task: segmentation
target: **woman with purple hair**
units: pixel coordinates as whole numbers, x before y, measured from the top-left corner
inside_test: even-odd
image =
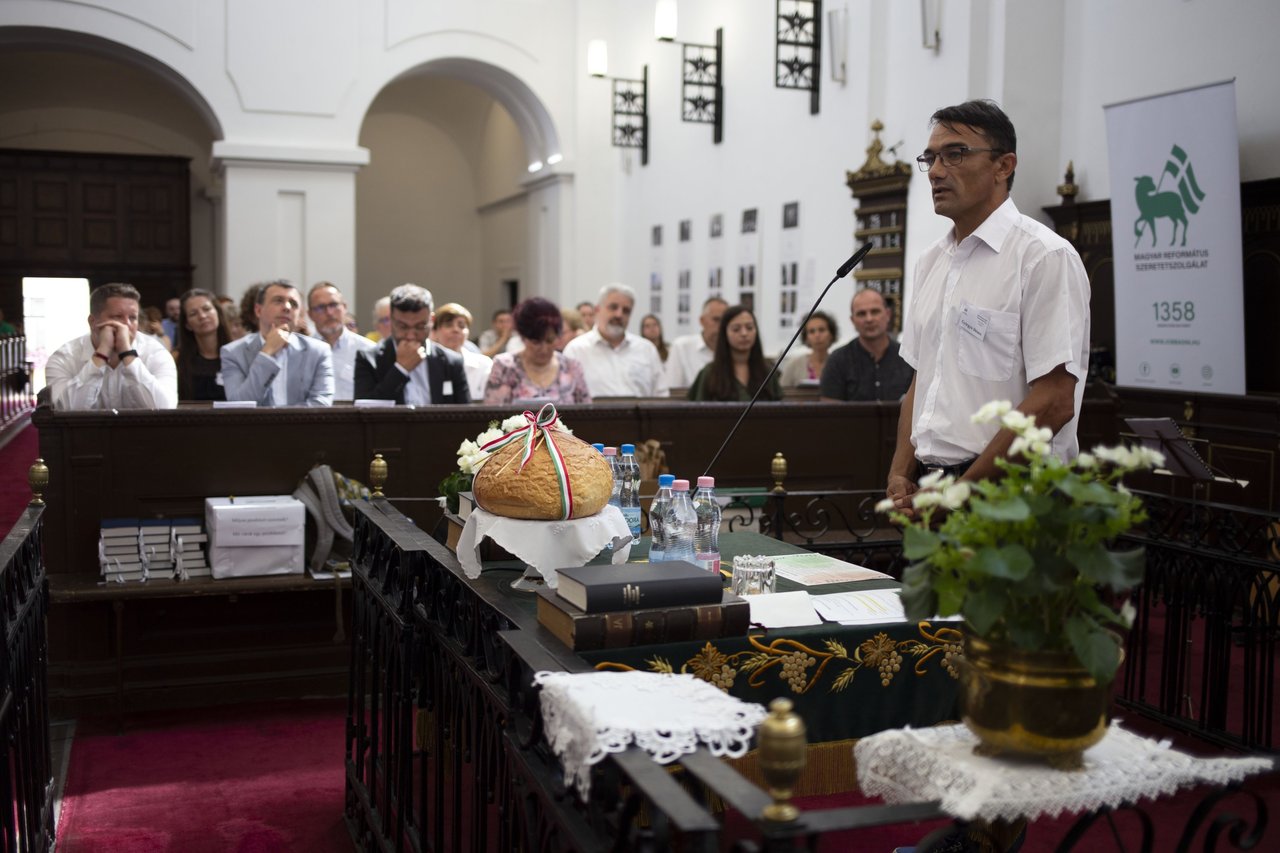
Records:
[[[532,401],[562,403],[590,403],[591,399],[580,363],[556,351],[556,343],[564,325],[559,308],[546,298],[534,297],[521,302],[513,311],[514,328],[525,346],[519,353],[502,353],[495,357],[484,395],[485,405],[498,405],[521,401]]]

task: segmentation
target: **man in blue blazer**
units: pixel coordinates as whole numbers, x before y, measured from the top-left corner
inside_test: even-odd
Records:
[[[432,295],[424,288],[411,283],[393,289],[390,299],[391,336],[381,342],[375,351],[357,354],[355,368],[355,399],[393,400],[397,403],[414,405],[470,403],[470,393],[461,356],[432,342],[429,337],[434,319]]]
[[[221,370],[227,400],[251,400],[262,406],[330,406],[333,400],[334,384],[331,348],[325,343],[298,333],[301,313],[300,292],[286,280],[265,283],[259,290],[255,310],[259,325],[259,333],[247,335],[221,347]]]

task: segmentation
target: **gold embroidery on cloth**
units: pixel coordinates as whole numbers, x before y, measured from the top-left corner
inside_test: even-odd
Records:
[[[709,642],[679,667],[679,673],[690,673],[728,693],[739,674],[748,674],[748,687],[760,689],[772,671],[794,694],[804,694],[815,688],[829,669],[836,673],[827,688],[829,692],[842,692],[852,683],[857,672],[865,668],[876,672],[882,687],[888,687],[903,668],[904,659],[909,657],[915,660],[912,670],[917,677],[927,675],[929,662],[933,660],[953,678],[957,677],[957,661],[962,656],[961,633],[957,628],[943,627],[934,629],[930,622],[924,621],[917,624],[920,639],[895,640],[882,631],[856,646],[851,656],[842,642],[828,638],[822,642],[823,649],[816,649],[792,639],[778,638],[764,645],[761,634],[746,637],[752,649],[726,654]],[[645,661],[648,671],[673,673],[677,670],[666,658],[655,656]],[[597,670],[629,671],[636,667],[616,662],[602,662],[595,665]]]

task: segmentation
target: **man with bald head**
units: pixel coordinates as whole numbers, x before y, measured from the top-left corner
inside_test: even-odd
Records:
[[[899,344],[888,335],[892,317],[891,310],[883,296],[876,290],[865,288],[856,293],[851,302],[851,319],[858,337],[830,354],[821,376],[820,398],[825,401],[898,401],[910,386],[915,371],[899,356]]]

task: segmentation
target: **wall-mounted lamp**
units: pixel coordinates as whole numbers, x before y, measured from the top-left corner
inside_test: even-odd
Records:
[[[723,29],[718,27],[713,45],[678,42],[682,47],[682,120],[686,122],[713,124],[713,142],[719,144],[723,137],[723,91],[722,72],[723,50]],[[665,42],[675,42],[677,30],[677,0],[658,0],[655,10],[655,38]]]
[[[934,50],[937,55],[940,51],[940,32],[941,0],[921,0],[922,36],[923,48]]]
[[[827,31],[830,57],[829,64],[832,81],[843,85],[847,83],[847,62],[849,37],[848,32],[848,12],[847,7],[828,11]]]
[[[641,166],[648,165],[647,65],[644,65],[640,79],[609,78],[612,83],[612,107],[611,130],[612,146],[617,147],[640,149]],[[606,79],[608,70],[606,41],[595,39],[588,42],[587,65],[590,76]],[[554,164],[550,156],[547,163]]]
[[[777,88],[805,90],[810,92],[810,114],[819,113],[821,56],[822,0],[776,0],[775,84]]]

